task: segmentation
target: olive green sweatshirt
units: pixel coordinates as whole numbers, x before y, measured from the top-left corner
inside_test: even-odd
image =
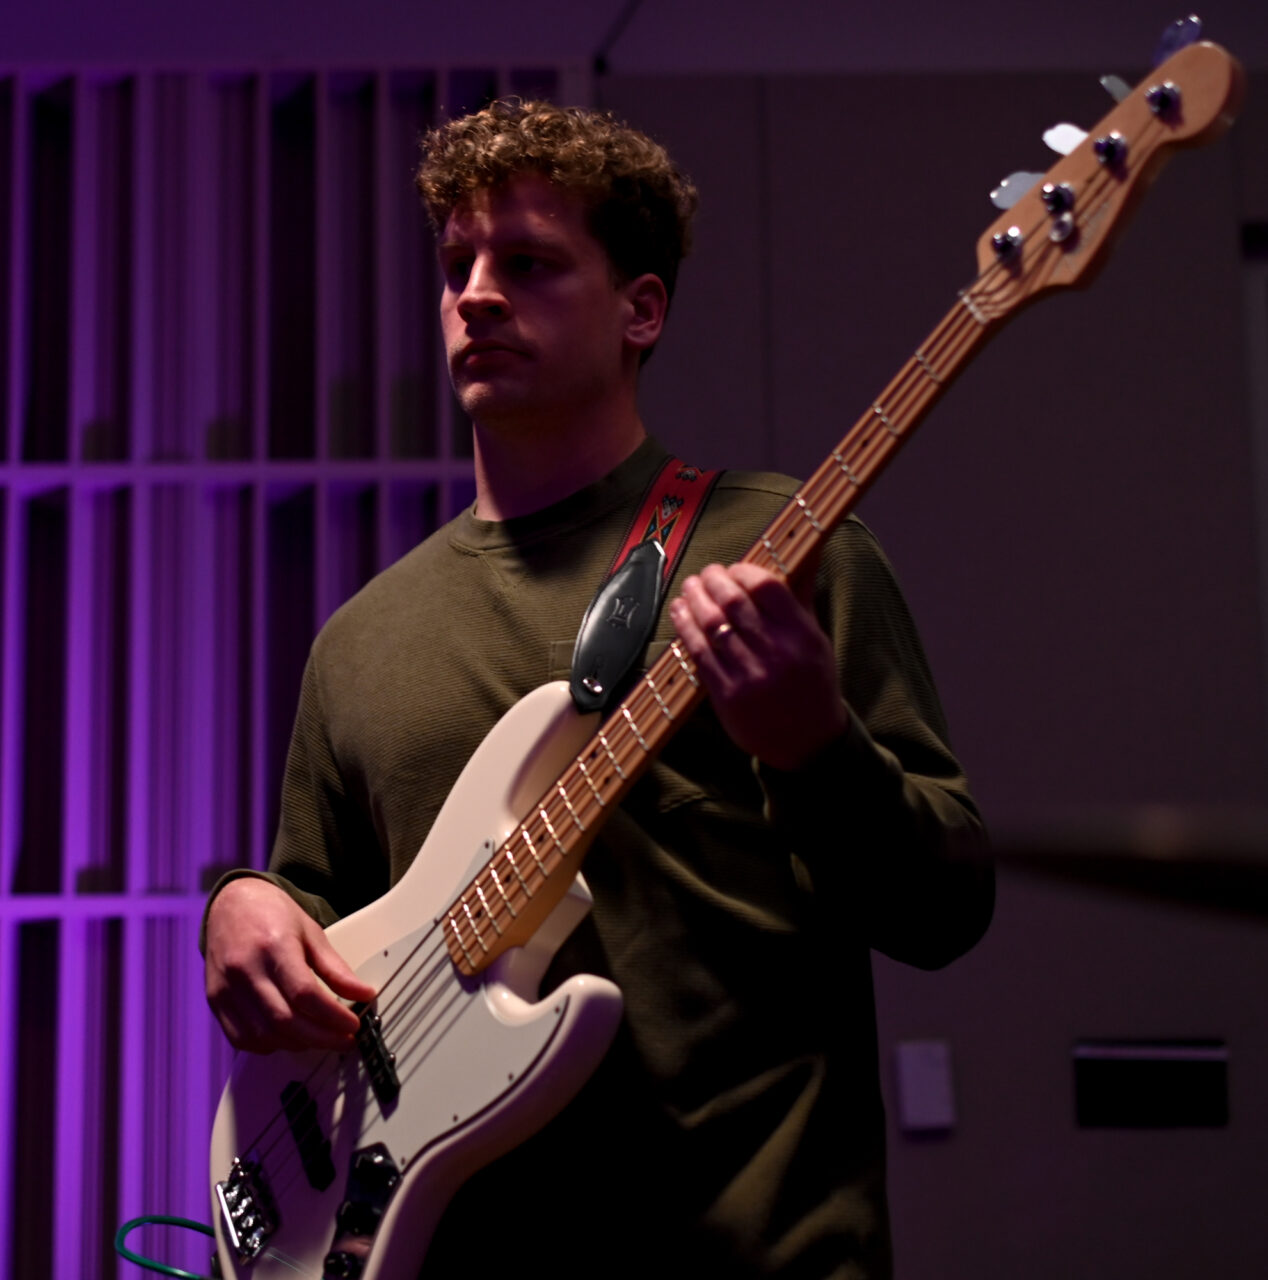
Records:
[[[869,949],[928,968],[946,963],[975,943],[989,920],[993,889],[979,822],[953,755],[922,650],[888,565],[865,527],[849,519],[830,538],[817,574],[815,608],[834,645],[851,727],[797,774],[759,767],[731,744],[707,704],[688,721],[606,824],[584,863],[595,909],[556,957],[547,984],[578,971],[603,972],[622,987],[626,1014],[617,1042],[583,1093],[534,1139],[474,1177],[455,1199],[428,1254],[425,1277],[484,1275],[529,1262],[551,1276],[678,1276],[885,1277],[891,1272],[884,1198],[883,1116],[878,1082]],[[330,619],[311,648],[286,771],[271,875],[323,925],[372,901],[404,875],[468,756],[513,702],[547,680],[566,679],[577,627],[665,451],[650,439],[611,475],[541,512],[495,523],[465,512],[368,584]],[[721,476],[669,589],[707,563],[738,561],[796,488],[785,477],[732,471]],[[674,634],[665,610],[649,650],[652,658]],[[471,1240],[490,1250],[472,1270]]]

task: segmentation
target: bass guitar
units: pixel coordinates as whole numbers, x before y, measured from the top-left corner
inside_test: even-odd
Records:
[[[538,984],[556,947],[589,908],[578,867],[601,825],[704,695],[690,656],[674,642],[604,721],[575,713],[564,682],[539,688],[505,715],[467,764],[408,874],[381,899],[329,928],[330,941],[379,995],[361,1016],[355,1051],[239,1055],[217,1111],[211,1142],[211,1180],[220,1266],[234,1280],[409,1279],[417,1275],[439,1216],[462,1179],[533,1133],[572,1098],[602,1058],[621,1019],[621,994],[608,980],[578,975],[539,999]],[[1051,289],[1088,284],[1132,209],[1173,149],[1212,140],[1229,125],[1243,94],[1242,68],[1220,47],[1199,42],[1171,56],[984,233],[977,246],[978,273],[945,316],[744,557],[791,579],[861,496],[980,347],[1016,312]]]

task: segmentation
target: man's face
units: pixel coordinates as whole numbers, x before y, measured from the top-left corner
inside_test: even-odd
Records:
[[[485,427],[532,425],[538,429],[601,411],[627,380],[632,355],[626,339],[632,308],[626,289],[616,283],[606,253],[587,228],[582,202],[537,175],[523,175],[501,188],[480,190],[452,213],[444,229],[438,253],[443,282],[441,318],[451,382],[467,415]]]

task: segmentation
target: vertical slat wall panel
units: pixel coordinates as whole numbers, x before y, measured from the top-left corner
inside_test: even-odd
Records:
[[[255,394],[259,382],[256,366],[260,319],[257,314],[260,246],[256,223],[262,148],[257,126],[258,81],[250,76],[219,77],[208,88],[205,117],[208,164],[202,171],[201,201],[209,214],[203,297],[209,322],[203,334],[208,356],[198,367],[204,388],[200,400],[209,407],[203,455],[211,459],[245,459],[254,455]]]
[[[276,458],[314,458],[314,445],[325,445],[324,433],[318,433],[315,361],[317,284],[316,265],[318,210],[316,196],[316,76],[288,74],[273,75],[270,86],[269,171],[269,376],[267,457]]]
[[[4,1155],[11,1160],[7,1224],[11,1230],[5,1260],[8,1274],[15,1276],[52,1274],[55,1191],[54,1160],[57,1130],[56,1088],[60,1046],[58,1042],[58,1004],[61,925],[55,920],[16,921],[16,1008],[20,1033],[9,1065],[14,1074],[13,1113],[13,1142]]]
[[[191,366],[196,357],[200,332],[190,290],[194,249],[191,232],[194,215],[192,172],[196,161],[191,145],[191,100],[194,86],[190,77],[162,73],[153,79],[151,106],[153,116],[150,124],[151,182],[147,198],[152,208],[151,239],[140,251],[151,258],[151,322],[153,346],[151,448],[154,459],[188,459],[196,456],[192,439],[195,427],[191,412]]]
[[[77,457],[90,460],[122,460],[130,456],[127,437],[130,414],[130,271],[132,258],[133,82],[125,78],[101,83],[79,80],[78,100],[83,117],[77,121],[75,221],[74,308],[76,342],[72,357],[77,393],[72,415],[76,436]]]
[[[15,201],[17,178],[15,163],[15,79],[11,76],[0,76],[0,426],[6,427],[11,420],[13,388],[11,374],[13,363],[12,343],[15,329],[13,322],[12,303],[14,298],[13,275],[16,266]],[[8,431],[4,430],[4,444],[0,448],[0,459],[6,460],[10,456]]]
[[[1,75],[0,80],[0,464],[7,472],[14,449],[16,410],[15,350],[18,327],[14,322],[18,296],[15,280],[20,264],[17,242],[23,223],[19,215],[20,194],[19,135],[18,119],[25,100],[13,75]],[[18,646],[9,635],[10,620],[15,616],[16,567],[14,557],[18,542],[13,525],[18,507],[6,486],[0,506],[0,528],[4,529],[0,552],[0,810],[0,886],[6,895],[11,882],[17,836],[15,799],[18,780],[17,726],[14,714],[19,667]],[[0,916],[0,1043],[13,1047],[18,1043],[17,922],[8,916]],[[12,1225],[16,1183],[12,1160],[0,1156],[0,1266],[8,1266],[14,1252]],[[13,1151],[16,1125],[16,1072],[0,1072],[0,1154]]]
[[[24,517],[18,532],[23,553],[24,596],[14,616],[13,637],[20,635],[23,655],[21,729],[17,748],[21,755],[19,836],[10,888],[18,894],[59,894],[64,887],[66,866],[63,857],[64,810],[66,754],[65,750],[68,554],[70,491],[65,484],[28,493],[23,501]]]
[[[439,356],[433,255],[411,178],[420,133],[440,116],[480,105],[501,91],[586,101],[584,68],[365,68],[10,72],[0,66],[0,1041],[11,1047],[0,1073],[0,1273],[95,1279],[132,1273],[110,1244],[119,1221],[151,1212],[210,1218],[206,1137],[232,1054],[204,1006],[197,936],[204,892],[231,865],[264,865],[275,822],[278,787],[305,656],[315,628],[369,578],[472,499],[470,447]],[[137,1242],[172,1265],[207,1271],[206,1239],[154,1231]]]
[[[30,99],[27,201],[29,212],[27,228],[29,277],[23,313],[27,330],[22,455],[28,461],[63,460],[67,457],[70,321],[72,123],[73,81],[67,77],[36,89]]]
[[[323,101],[319,198],[322,214],[317,281],[321,292],[317,318],[322,331],[320,375],[328,455],[333,458],[371,457],[378,449],[375,355],[379,337],[375,320],[375,212],[377,204],[375,129],[376,85],[373,75],[346,73],[329,76]]]
[[[428,238],[419,234],[419,205],[410,174],[421,130],[436,113],[436,79],[432,75],[397,73],[387,76],[386,100],[380,132],[384,156],[380,171],[379,285],[381,298],[381,401],[387,413],[385,453],[396,458],[448,457],[448,442],[437,427],[447,384],[438,360],[439,343],[434,302],[437,290]]]
[[[16,921],[7,918],[0,920],[0,1032],[6,1045],[17,1046],[20,1021],[17,940],[19,926]],[[25,1184],[14,1167],[13,1157],[7,1155],[5,1159],[0,1159],[0,1265],[8,1267],[16,1253],[13,1231],[14,1211],[18,1210],[16,1188]],[[18,1074],[11,1068],[0,1074],[0,1152],[13,1153],[17,1126],[16,1100],[19,1081]],[[12,1051],[7,1056],[11,1063],[15,1056]]]

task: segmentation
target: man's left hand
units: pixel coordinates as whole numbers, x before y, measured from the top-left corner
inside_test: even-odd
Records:
[[[684,581],[682,595],[670,603],[670,615],[687,650],[693,658],[721,723],[737,746],[775,768],[790,771],[801,767],[845,730],[850,714],[838,688],[832,647],[808,603],[800,599],[786,581],[758,566],[741,562],[728,568],[712,564]]]

